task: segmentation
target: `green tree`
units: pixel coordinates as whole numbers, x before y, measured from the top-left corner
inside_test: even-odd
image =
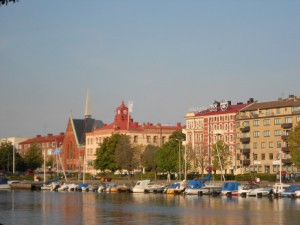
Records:
[[[0,169],[3,170],[9,171],[13,171],[13,146],[11,142],[1,142],[0,147]],[[26,169],[25,164],[23,159],[18,152],[15,152],[15,170],[18,171],[25,171]]]
[[[292,131],[289,135],[288,138],[288,145],[290,152],[291,159],[293,163],[298,167],[296,168],[300,168],[300,122]]]
[[[114,134],[110,137],[105,138],[99,148],[97,148],[96,155],[96,159],[94,164],[94,168],[97,169],[104,171],[107,169],[113,171],[113,172],[117,170],[119,168],[118,167],[115,161],[115,154],[116,146],[117,146],[120,135],[121,134]]]
[[[147,145],[144,152],[142,153],[141,158],[142,162],[142,166],[146,168],[144,169],[148,172],[152,171],[155,172],[157,167],[155,159],[156,154],[159,148],[157,146],[151,145]]]
[[[228,147],[223,140],[219,140],[213,145],[212,156],[212,160],[213,168],[216,170],[221,170],[221,164],[223,169],[231,165],[231,160],[232,154]]]
[[[177,143],[174,141],[170,141],[166,143],[158,149],[156,154],[155,159],[157,166],[157,170],[161,172],[166,172],[170,174],[170,173],[174,172],[178,172],[179,168],[179,160],[178,143]]]
[[[28,169],[34,170],[42,166],[43,162],[43,159],[42,152],[39,146],[35,143],[33,145],[32,143],[28,151],[25,155],[25,158],[24,158],[26,165]]]
[[[119,134],[117,137],[117,142],[115,150],[115,162],[119,170],[120,169],[125,169],[129,172],[132,170],[134,162],[134,149],[131,147],[130,140],[129,136],[124,134]]]

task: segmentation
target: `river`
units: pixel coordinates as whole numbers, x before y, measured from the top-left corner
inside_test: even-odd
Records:
[[[291,199],[287,198],[275,199],[270,199],[266,197],[261,198],[223,197],[199,196],[191,196],[156,194],[115,193],[73,192],[60,192],[16,190],[0,190],[0,224],[7,225],[16,224],[14,225],[26,224],[30,225],[79,224],[86,224],[90,225],[97,224],[113,225],[120,224],[128,225],[133,224],[139,225],[144,224],[162,225],[175,224],[202,224],[217,225],[236,224],[250,225],[287,224],[291,225],[300,223],[300,199]]]

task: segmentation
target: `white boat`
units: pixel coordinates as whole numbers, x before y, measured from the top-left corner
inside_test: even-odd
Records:
[[[247,184],[242,184],[238,186],[238,195],[246,197],[250,191],[255,189],[259,188],[259,185],[254,183],[245,183]]]
[[[69,185],[65,183],[64,183],[56,190],[59,191],[68,191],[69,187]]]
[[[11,189],[11,186],[7,178],[0,178],[0,189]]]
[[[267,196],[271,194],[272,188],[273,187],[258,187],[260,188],[256,188],[251,190],[247,193],[247,196],[252,197],[259,197],[260,195],[263,196]]]
[[[146,192],[148,188],[148,184],[152,181],[148,180],[140,180],[142,181],[137,181],[137,182],[133,188],[132,187],[132,192],[135,193],[145,193],[145,190]]]
[[[285,187],[286,188],[290,186],[289,184],[281,183],[275,183],[272,188],[273,193],[276,197],[277,196],[279,195],[279,197],[281,193],[285,191]]]

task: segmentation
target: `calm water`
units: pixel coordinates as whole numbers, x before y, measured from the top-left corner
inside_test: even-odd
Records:
[[[222,225],[249,224],[257,225],[262,224],[266,225],[271,224],[300,224],[300,199],[276,199],[270,200],[267,198],[246,198],[236,197],[230,198],[224,197],[163,195],[164,194],[141,194],[119,193],[95,193],[91,192],[87,193],[73,192],[60,193],[56,192],[20,191],[15,190],[9,191],[0,190],[0,224],[6,225],[9,224],[33,224],[73,224],[138,224],[161,224],[165,225],[170,224],[218,224]]]

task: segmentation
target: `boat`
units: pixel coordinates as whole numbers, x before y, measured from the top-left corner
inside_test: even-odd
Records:
[[[300,185],[292,184],[287,187],[284,187],[282,192],[279,193],[279,196],[282,197],[295,197],[292,195],[296,192],[294,191],[300,191]]]
[[[184,192],[186,188],[187,182],[186,180],[182,180],[184,181],[174,183],[166,187],[165,192],[167,194],[179,194],[184,193]]]
[[[300,198],[300,190],[296,190],[291,196],[291,198]]]
[[[7,178],[0,178],[0,189],[11,189],[11,186]]]
[[[118,189],[117,184],[113,183],[108,183],[110,184],[107,184],[104,190],[106,192],[118,192]]]
[[[133,188],[132,187],[132,192],[135,193],[143,193],[147,192],[148,188],[149,188],[148,185],[151,181],[149,180],[139,180],[141,181],[137,181],[137,182]]]
[[[220,195],[222,190],[222,186],[213,184],[205,184],[205,186],[199,189],[201,190],[198,191],[198,195],[211,195],[215,196]]]
[[[272,188],[272,192],[274,196],[275,197],[279,197],[281,193],[285,191],[285,187],[286,188],[290,186],[290,184],[283,183],[279,182],[281,183],[275,183]]]
[[[231,182],[227,181],[223,183],[221,191],[221,195],[230,197],[233,196],[238,196],[238,188],[240,184],[239,182]]]
[[[205,183],[202,180],[198,179],[192,179],[194,180],[189,180],[187,183],[186,188],[184,192],[184,194],[189,195],[198,195],[200,190],[204,187],[205,187]]]
[[[259,188],[251,189],[247,194],[247,196],[252,197],[259,197],[266,196],[270,195],[272,191],[272,187],[257,187]]]
[[[238,186],[238,195],[244,197],[246,197],[251,190],[259,188],[259,185],[255,183],[245,183],[247,184],[242,184]]]

